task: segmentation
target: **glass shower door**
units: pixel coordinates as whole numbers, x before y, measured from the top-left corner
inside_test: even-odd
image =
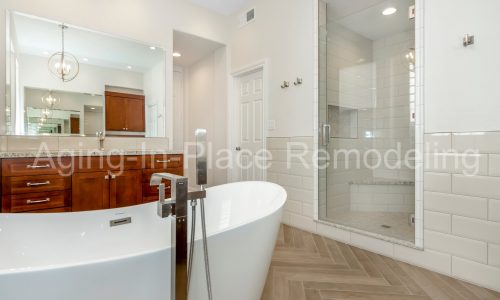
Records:
[[[408,242],[414,242],[414,226],[412,222],[415,209],[415,179],[414,160],[415,138],[415,78],[414,61],[415,36],[414,21],[410,13],[415,1],[399,0],[363,7],[362,2],[352,1],[347,5],[340,6],[334,1],[319,1],[319,127],[320,131],[319,148],[328,158],[319,160],[319,220],[370,233],[380,234]]]

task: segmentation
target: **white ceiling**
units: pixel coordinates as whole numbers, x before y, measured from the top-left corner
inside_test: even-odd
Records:
[[[231,15],[239,11],[245,6],[251,2],[251,0],[191,0],[192,3],[196,4],[211,10],[218,13],[225,15]]]
[[[408,30],[414,28],[414,22],[408,19],[408,8],[416,2],[413,0],[358,0],[354,1],[350,0],[327,0],[328,5],[327,8],[329,22],[335,22],[371,40],[375,40]],[[395,14],[387,16],[382,15],[382,11],[389,7],[393,7],[398,10]]]
[[[183,56],[179,57],[174,57],[174,65],[184,67],[188,67],[197,62],[203,58],[211,54],[217,49],[223,47],[224,45],[219,43],[192,35],[177,31],[174,31],[173,38],[173,47],[174,52],[178,52]]]
[[[76,56],[80,63],[100,66],[128,70],[127,66],[131,66],[133,71],[137,71],[144,72],[165,59],[165,52],[161,49],[151,50],[149,45],[96,32],[71,26],[65,31],[65,50]],[[18,51],[22,53],[38,56],[44,56],[48,58],[50,54],[57,52],[61,50],[61,31],[59,23],[16,13],[13,13],[13,20],[17,43]],[[84,61],[85,57],[88,61]]]

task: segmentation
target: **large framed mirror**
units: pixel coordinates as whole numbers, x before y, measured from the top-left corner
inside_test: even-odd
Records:
[[[7,23],[7,38],[8,48],[6,60],[6,130],[8,135],[68,135],[95,136],[97,132],[104,132],[108,136],[165,137],[166,93],[166,52],[160,47],[102,33],[60,22],[32,16],[17,12],[8,12]]]

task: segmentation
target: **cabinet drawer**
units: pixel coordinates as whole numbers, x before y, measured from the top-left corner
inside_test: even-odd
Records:
[[[75,172],[81,173],[86,172],[95,172],[111,170],[125,170],[142,169],[142,161],[139,156],[104,156],[94,157],[88,156],[90,157],[78,157],[75,161]]]
[[[48,209],[33,211],[29,211],[25,213],[59,213],[70,212],[72,211],[70,207],[62,207],[60,208]]]
[[[2,184],[4,195],[13,194],[34,193],[52,191],[59,191],[71,188],[71,176],[51,175],[40,175],[38,176],[29,176],[7,177],[4,178]]]
[[[53,192],[35,193],[15,195],[10,195],[4,196],[4,202],[10,205],[10,212],[14,213],[19,212],[23,212],[48,209],[66,207],[64,206],[69,206],[70,200],[69,192],[65,191],[55,191]]]
[[[2,162],[2,176],[26,176],[33,175],[56,174],[70,174],[72,166],[71,158],[67,157],[63,158],[53,157],[55,158],[25,158],[3,159]]]
[[[183,155],[151,155],[147,156],[144,156],[145,162],[145,168],[150,169],[157,169],[178,168],[182,168],[183,166]]]

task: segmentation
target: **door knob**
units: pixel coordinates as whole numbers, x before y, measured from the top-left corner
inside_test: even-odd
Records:
[[[237,151],[241,151],[241,146],[240,148],[239,146],[234,149]]]

